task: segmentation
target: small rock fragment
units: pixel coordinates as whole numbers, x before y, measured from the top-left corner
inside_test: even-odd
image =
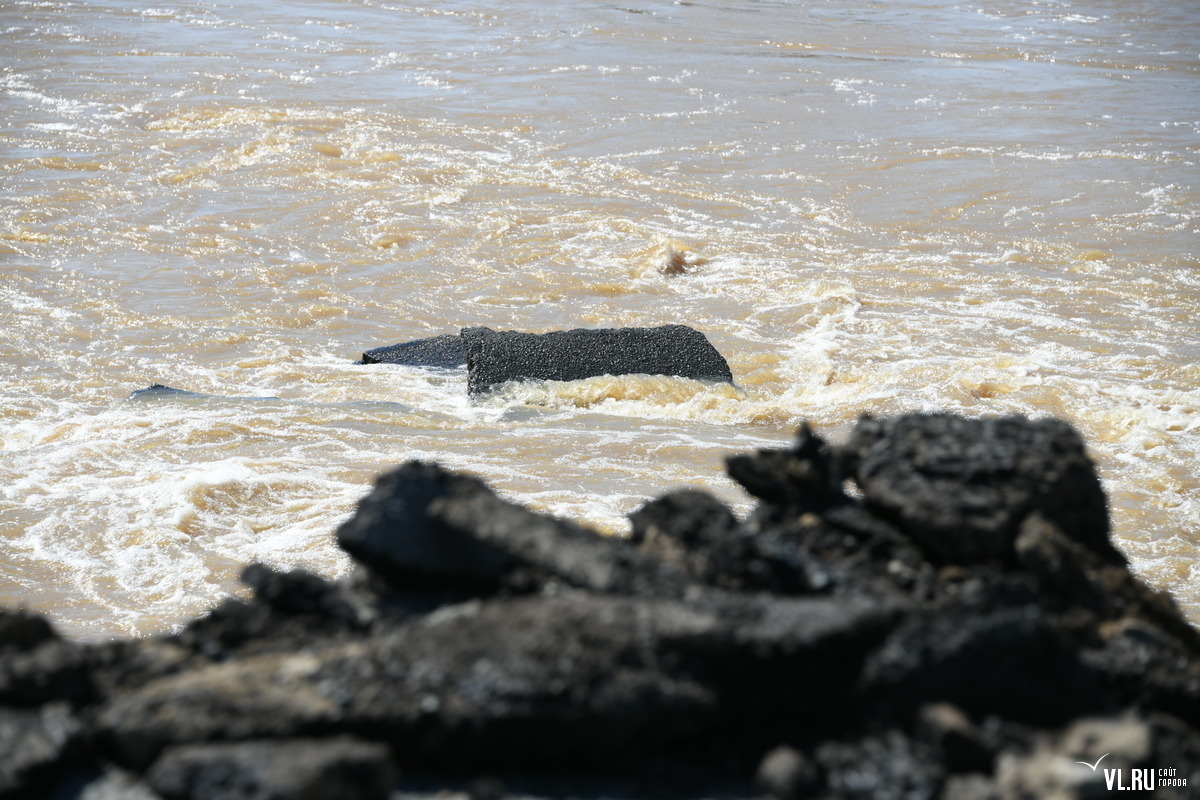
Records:
[[[306,614],[340,621],[352,627],[360,627],[365,623],[367,614],[340,591],[342,587],[302,568],[279,572],[256,562],[242,571],[242,581],[254,589],[256,599],[266,604],[276,613],[296,615]]]
[[[801,752],[789,746],[781,745],[766,754],[759,766],[756,775],[756,784],[759,790],[777,800],[797,800],[806,796],[816,789],[819,783],[820,775],[816,765]]]
[[[386,800],[394,782],[387,746],[344,738],[329,740],[285,740],[189,745],[169,748],[146,774],[150,786],[167,800],[320,800],[324,798],[343,800]]]
[[[918,732],[923,740],[930,744],[944,762],[947,772],[954,773],[991,773],[993,754],[980,730],[974,726],[961,710],[949,703],[935,703],[922,707],[918,717]]]
[[[786,507],[797,515],[805,513],[820,513],[830,507],[845,502],[840,473],[833,460],[832,452],[823,439],[813,433],[806,422],[798,431],[796,443],[789,449],[762,449],[753,454],[734,455],[726,459],[727,473],[751,494],[773,505]]]

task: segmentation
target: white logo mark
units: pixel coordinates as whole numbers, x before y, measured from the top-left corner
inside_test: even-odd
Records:
[[[1087,762],[1079,761],[1073,763],[1078,763],[1083,764],[1090,767],[1094,773],[1098,766],[1098,764],[1109,754],[1107,753],[1099,759],[1093,765]]]

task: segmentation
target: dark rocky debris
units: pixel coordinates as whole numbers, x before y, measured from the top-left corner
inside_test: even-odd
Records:
[[[1066,422],[1050,419],[1033,422],[1015,417],[977,420],[941,415],[863,421],[842,450],[848,471],[863,492],[868,509],[896,523],[936,561],[950,563],[1001,561],[1015,556],[1013,545],[1020,524],[1035,510],[1065,536],[1089,549],[1104,561],[1122,566],[1126,559],[1110,544],[1106,502],[1081,440]]]
[[[89,646],[62,641],[42,617],[21,611],[0,612],[0,797],[75,800],[267,800],[545,797],[1012,800],[1108,796],[1104,770],[1156,770],[1156,789],[1131,796],[1193,797],[1200,778],[1200,638],[1167,596],[1140,583],[1109,539],[1106,502],[1081,441],[1064,423],[1013,418],[974,420],[936,414],[862,421],[844,445],[829,445],[804,426],[794,446],[729,458],[729,473],[761,502],[745,520],[701,490],[674,491],[632,514],[633,536],[619,540],[506,501],[476,478],[417,461],[384,474],[336,536],[359,565],[342,581],[251,564],[244,573],[252,599],[230,600],[171,635]]]
[[[728,364],[702,333],[684,325],[668,325],[655,328],[579,329],[538,334],[475,327],[462,329],[459,335],[447,334],[363,351],[361,364],[386,363],[439,368],[468,367],[468,393],[479,394],[505,382],[531,379],[568,381],[603,375],[646,374],[677,376],[701,380],[733,382]]]
[[[537,334],[509,331],[496,331],[483,327],[464,328],[460,333],[466,350],[468,370],[468,391],[473,394],[487,391],[498,384],[525,379],[569,381],[602,375],[643,374],[676,376],[700,380],[732,382],[732,375],[725,360],[701,332],[682,325],[666,325],[654,328],[580,329]]]

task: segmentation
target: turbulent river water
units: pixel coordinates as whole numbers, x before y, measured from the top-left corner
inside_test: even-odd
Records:
[[[631,509],[675,486],[705,486],[744,514],[750,501],[722,472],[725,454],[787,443],[802,419],[837,440],[859,415],[924,410],[1065,417],[1084,434],[1109,493],[1116,539],[1145,579],[1174,593],[1194,621],[1200,610],[1200,5],[1166,0],[827,1],[684,0],[438,0],[423,6],[377,0],[131,3],[126,0],[6,0],[0,9],[0,601],[46,611],[69,636],[88,639],[165,630],[237,591],[240,568],[254,560],[336,576],[350,568],[331,535],[378,473],[412,457],[480,474],[505,496],[619,534]],[[363,350],[476,325],[527,331],[684,323],[703,331],[729,361],[737,386],[640,376],[512,385],[488,398],[468,400],[465,372],[355,364]],[[128,396],[154,382],[202,395]]]

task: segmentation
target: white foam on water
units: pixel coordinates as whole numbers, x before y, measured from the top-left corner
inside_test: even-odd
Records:
[[[5,487],[4,500],[8,510],[20,509],[37,521],[2,541],[10,556],[38,562],[38,569],[54,568],[54,583],[72,587],[87,599],[58,616],[75,633],[112,630],[114,624],[127,633],[145,632],[211,605],[213,599],[236,588],[238,565],[257,561],[286,566],[306,566],[332,576],[345,570],[349,564],[328,538],[338,508],[344,518],[361,492],[361,483],[340,478],[337,465],[306,459],[289,448],[271,447],[269,428],[287,430],[287,412],[244,410],[190,400],[173,409],[169,401],[127,402],[99,413],[81,414],[25,436],[26,448],[8,447],[4,471],[23,476]],[[222,451],[248,449],[246,438],[257,441],[261,456],[222,456]]]
[[[13,154],[0,173],[0,471],[0,595],[47,609],[75,635],[149,630],[173,624],[237,589],[236,572],[252,558],[339,574],[346,565],[331,536],[377,473],[411,457],[480,473],[506,497],[621,532],[626,511],[672,485],[704,485],[743,512],[749,500],[721,474],[721,454],[786,442],[801,419],[842,434],[859,414],[944,409],[975,415],[1018,413],[1066,417],[1079,427],[1100,464],[1121,545],[1155,584],[1171,588],[1200,619],[1193,567],[1200,549],[1195,335],[1197,273],[1191,235],[1199,217],[1187,137],[1196,131],[1171,91],[1195,59],[1172,53],[1196,25],[1188,18],[1096,18],[1068,9],[884,7],[827,15],[765,6],[749,17],[724,6],[664,6],[635,20],[609,7],[328,7],[318,0],[300,17],[274,1],[217,11],[168,3],[121,12],[55,3],[13,5],[0,34],[14,64],[57,63],[73,80],[21,67],[0,74],[13,125],[0,141]],[[531,331],[677,322],[701,329],[729,360],[738,388],[642,376],[508,387],[487,399],[467,396],[465,372],[350,363],[364,349],[476,325]],[[122,400],[123,394],[154,381],[229,398]],[[373,35],[399,13],[406,23],[384,42]]]

